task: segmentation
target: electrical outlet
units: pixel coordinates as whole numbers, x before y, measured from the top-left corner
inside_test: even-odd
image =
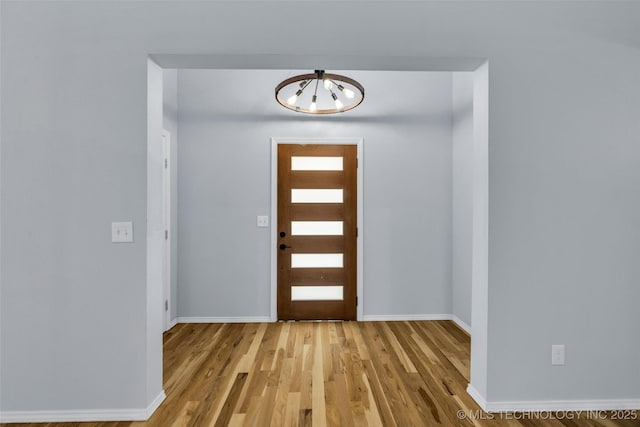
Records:
[[[552,365],[564,365],[565,363],[565,346],[563,345],[552,345]]]

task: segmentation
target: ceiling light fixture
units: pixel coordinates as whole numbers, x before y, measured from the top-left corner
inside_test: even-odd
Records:
[[[293,111],[312,114],[330,114],[348,111],[358,106],[364,99],[364,87],[355,80],[345,76],[327,73],[323,70],[316,70],[313,73],[295,76],[285,80],[276,86],[275,95],[277,102],[284,107]],[[311,83],[315,83],[313,92],[309,91],[305,94],[305,90]],[[319,87],[324,87],[325,91],[318,92]],[[322,81],[322,85],[318,84]]]

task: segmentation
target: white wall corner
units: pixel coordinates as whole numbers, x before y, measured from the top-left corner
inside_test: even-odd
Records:
[[[471,335],[471,326],[466,323],[460,319],[460,318],[453,314],[452,318],[453,322],[462,329],[469,335]]]
[[[472,384],[468,384],[467,391],[466,389],[467,392],[474,400],[480,407],[480,408],[486,412],[488,411],[487,408],[487,402],[486,400],[480,393]]]
[[[487,61],[474,72],[473,95],[473,130],[474,134],[473,173],[474,178],[473,193],[472,289],[471,306],[471,325],[473,325],[473,339],[471,343],[471,374],[470,378],[476,392],[481,391],[486,393],[487,389],[488,361],[488,315],[489,311],[488,300],[489,279],[488,274],[489,244],[488,224],[489,218],[489,209],[488,198],[489,192],[488,155],[489,133],[489,66]]]
[[[171,329],[179,323],[179,318],[175,317],[177,318],[172,319],[168,327],[167,331],[171,330]]]
[[[166,395],[163,389],[160,394],[150,403],[145,412],[145,416],[144,420],[148,420],[158,408],[166,398]]]

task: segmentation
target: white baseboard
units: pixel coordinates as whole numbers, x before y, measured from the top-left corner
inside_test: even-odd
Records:
[[[158,408],[166,398],[166,395],[163,389],[160,394],[150,403],[146,409],[146,418],[143,420],[148,420]]]
[[[270,316],[238,316],[236,317],[177,317],[177,323],[255,323],[272,322]]]
[[[179,323],[178,320],[178,318],[173,318],[175,319],[172,319],[167,329],[167,331],[171,329]]]
[[[485,412],[491,413],[522,412],[585,411],[636,410],[640,409],[640,399],[613,399],[591,400],[550,400],[528,401],[502,401],[488,402],[470,383],[467,388],[467,392]]]
[[[478,392],[472,384],[468,384],[467,391],[466,389],[467,392],[474,400],[480,407],[480,408],[486,412],[487,412],[487,403],[483,396]]]
[[[462,329],[469,335],[471,335],[471,326],[470,326],[463,321],[458,317],[454,315],[453,314],[452,319],[461,329]]]
[[[509,401],[487,402],[485,411],[493,413],[500,412],[531,412],[554,411],[597,411],[620,410],[636,410],[640,409],[640,399],[604,399],[602,400],[560,400],[538,401]]]
[[[5,411],[0,413],[0,423],[34,423],[57,422],[101,422],[124,421],[147,421],[166,397],[163,390],[147,408],[137,409],[117,409],[95,410],[72,410],[34,411]]]
[[[363,315],[363,321],[408,321],[431,320],[453,320],[452,314],[411,314],[409,315]]]
[[[459,318],[450,314],[410,314],[408,315],[363,315],[363,321],[417,321],[424,320],[428,321],[439,320],[452,320],[467,333],[471,334],[471,328]],[[236,316],[234,317],[178,317],[172,321],[169,329],[179,323],[255,323],[272,322],[276,321],[269,316]]]

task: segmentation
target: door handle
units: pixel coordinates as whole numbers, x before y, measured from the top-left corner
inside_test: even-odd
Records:
[[[283,231],[282,230],[279,234],[281,238],[284,238],[286,235],[287,234]]]
[[[288,248],[291,248],[291,246],[288,246],[284,244],[280,244],[279,247],[280,250],[284,250]]]

